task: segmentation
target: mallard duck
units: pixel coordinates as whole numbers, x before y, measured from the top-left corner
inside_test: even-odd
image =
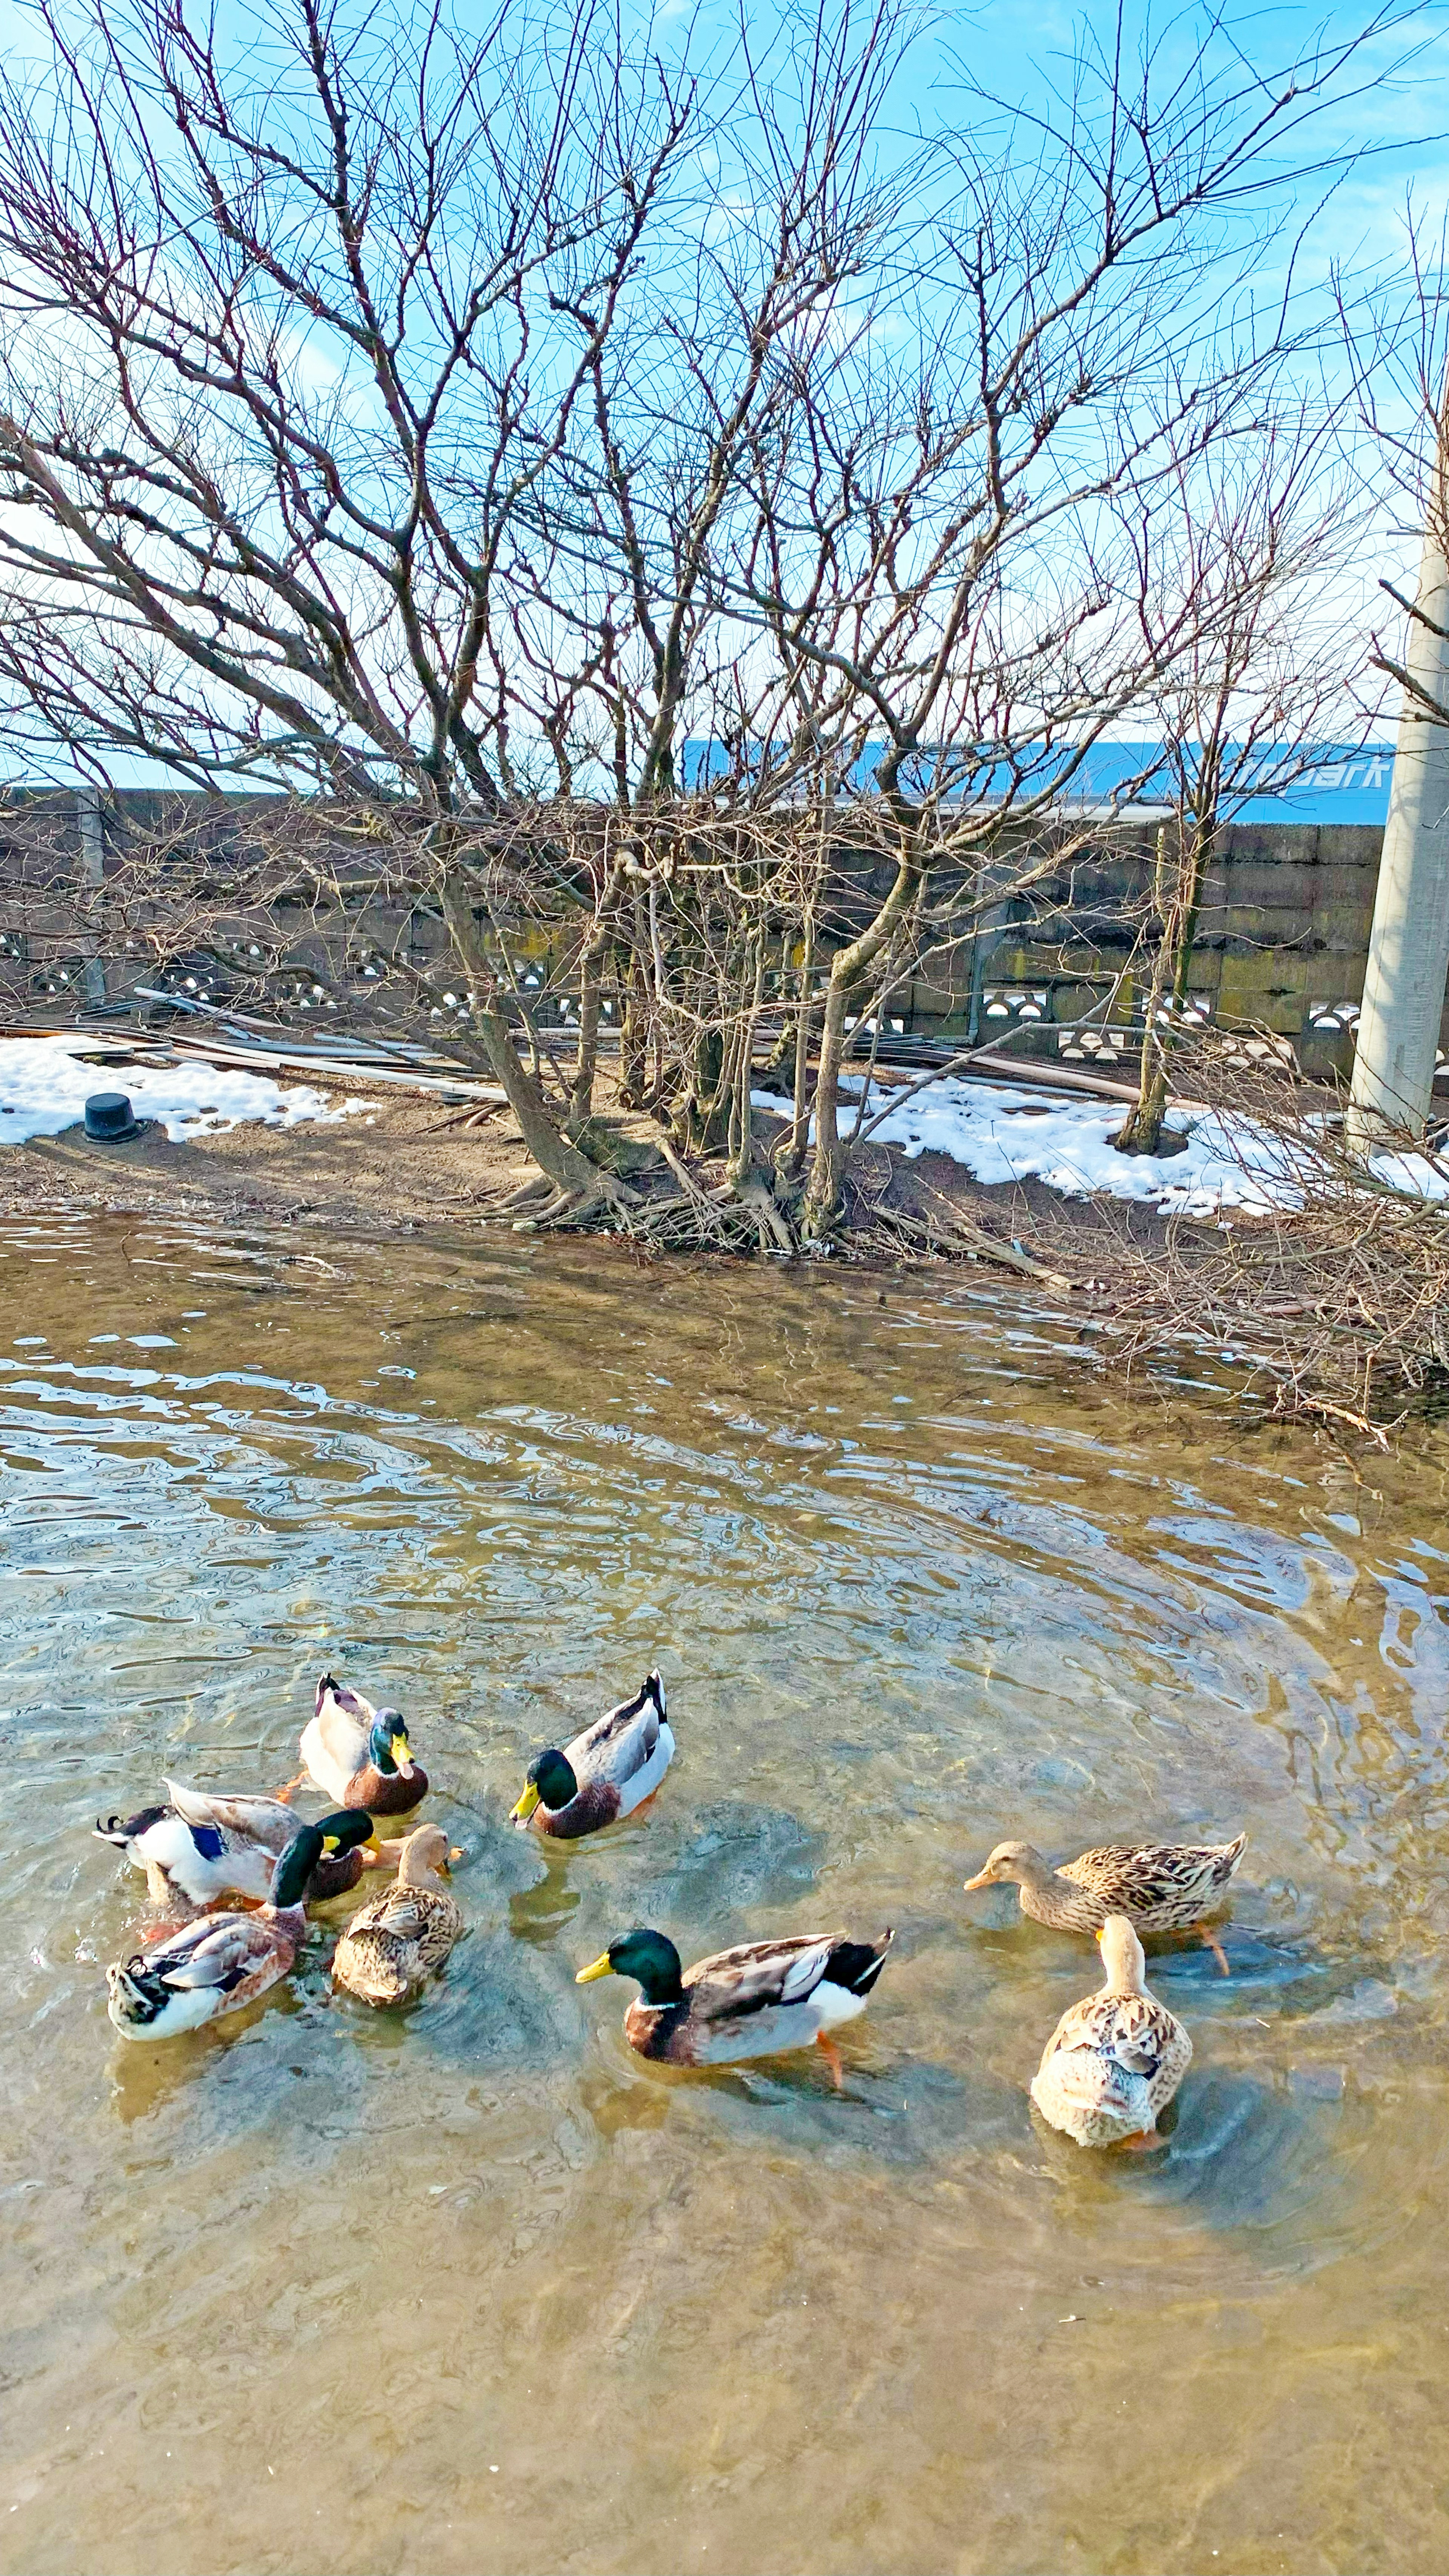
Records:
[[[397,1883],[354,1915],[338,1944],[333,1963],[334,1980],[369,2005],[384,2006],[406,2003],[444,1962],[464,1929],[461,1911],[436,1874],[447,1869],[449,1849],[446,1835],[435,1825],[424,1825],[409,1834],[401,1847]]]
[[[343,1850],[361,1842],[367,1831],[367,1818],[356,1811],[325,1816],[318,1824],[299,1826],[277,1862],[269,1899],[256,1911],[217,1910],[204,1914],[141,1955],[111,1964],[107,1970],[109,2019],[125,2038],[140,2040],[177,2036],[243,2007],[290,1971],[308,1931],[303,1901],[308,1881],[329,1842]]]
[[[638,1809],[657,1789],[674,1755],[675,1741],[667,1719],[665,1691],[660,1673],[651,1671],[636,1696],[608,1712],[561,1751],[553,1747],[539,1755],[529,1767],[525,1789],[510,1814],[516,1826],[561,1839],[577,1839],[604,1828]]]
[[[406,1723],[398,1710],[374,1708],[371,1702],[327,1673],[317,1683],[314,1715],[299,1740],[304,1769],[277,1794],[284,1802],[309,1778],[341,1806],[384,1815],[406,1814],[420,1804],[428,1789],[428,1775],[412,1760]]]
[[[1032,2100],[1050,2124],[1086,2147],[1161,2145],[1155,2122],[1179,2087],[1192,2056],[1192,2042],[1184,2026],[1144,1988],[1145,1954],[1128,1917],[1113,1913],[1096,1932],[1105,1971],[1104,1986],[1066,2011],[1051,2036],[1030,2089]]]
[[[1038,1922],[1065,1932],[1094,1934],[1110,1914],[1124,1914],[1142,1933],[1157,1934],[1197,1927],[1236,1872],[1246,1845],[1246,1832],[1224,1845],[1105,1846],[1090,1850],[1056,1869],[1028,1842],[1004,1842],[995,1848],[981,1871],[963,1884],[968,1893],[1002,1881],[1018,1885],[1020,1908]],[[1201,1934],[1226,1975],[1229,1966],[1220,1944],[1209,1931]]]
[[[618,1939],[575,1979],[579,1985],[616,1974],[636,1980],[643,1993],[628,2006],[624,2026],[631,2047],[649,2059],[693,2067],[730,2063],[817,2045],[828,2060],[838,2089],[843,2082],[842,2064],[829,2032],[863,2012],[895,1935],[889,1928],[875,1944],[852,1941],[846,1934],[798,1936],[741,1945],[702,1960],[683,1972],[675,1944],[654,1929],[638,1929]]]
[[[125,1821],[116,1815],[96,1822],[96,1834],[123,1852],[133,1866],[146,1872],[149,1896],[158,1903],[173,1903],[178,1898],[202,1910],[229,1892],[264,1900],[270,1893],[276,1860],[297,1832],[297,1820],[286,1803],[269,1797],[211,1796],[167,1779],[168,1804],[148,1807]],[[329,1839],[306,1887],[306,1903],[324,1902],[354,1887],[367,1867],[383,1865],[388,1858],[373,1837],[344,1849]]]

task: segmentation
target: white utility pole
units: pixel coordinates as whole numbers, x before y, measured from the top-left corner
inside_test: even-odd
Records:
[[[1449,725],[1433,719],[1412,692],[1406,690],[1399,722],[1389,808],[1378,878],[1346,1133],[1350,1149],[1363,1155],[1389,1137],[1422,1136],[1429,1110],[1449,966]],[[1418,614],[1410,619],[1403,666],[1429,702],[1449,712],[1449,568],[1445,555],[1444,432],[1441,428],[1439,466],[1424,537],[1417,596]]]

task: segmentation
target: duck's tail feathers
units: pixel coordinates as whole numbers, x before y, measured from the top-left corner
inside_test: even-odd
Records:
[[[122,1849],[172,1812],[166,1805],[154,1805],[138,1812],[127,1821],[114,1814],[106,1819],[97,1818],[94,1830],[97,1836]]]
[[[658,1716],[662,1722],[667,1716],[666,1694],[662,1676],[657,1669],[652,1669],[648,1674],[642,1687],[641,1698],[647,1697],[652,1700]]]
[[[842,1940],[833,1946],[824,1972],[825,1978],[862,1998],[871,1992],[885,1963],[886,1957],[895,1937],[894,1928],[888,1928],[877,1943],[865,1943]]]
[[[1246,1848],[1248,1837],[1245,1829],[1235,1839],[1219,1848],[1221,1858],[1228,1866],[1229,1874],[1236,1870]]]

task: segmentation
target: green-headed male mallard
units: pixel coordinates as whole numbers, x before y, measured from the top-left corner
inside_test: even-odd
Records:
[[[446,1870],[450,1851],[446,1834],[432,1824],[411,1831],[401,1847],[396,1884],[352,1916],[339,1942],[333,1961],[334,1981],[372,2006],[388,2006],[407,2002],[445,1961],[464,1928],[460,1907],[441,1884],[438,1873]]]
[[[382,1816],[410,1813],[428,1793],[428,1775],[412,1760],[407,1728],[401,1713],[391,1708],[376,1709],[364,1696],[325,1673],[317,1683],[314,1714],[299,1740],[304,1769],[279,1794],[284,1801],[308,1778],[341,1806]]]
[[[201,1916],[147,1951],[107,1968],[109,2020],[125,2038],[139,2040],[173,2037],[242,2008],[292,1970],[307,1932],[304,1895],[310,1877],[328,1844],[343,1850],[363,1841],[368,1829],[366,1816],[356,1811],[327,1815],[316,1825],[299,1825],[277,1864],[268,1901],[255,1911],[213,1911]]]
[[[1111,1914],[1124,1914],[1140,1933],[1158,1934],[1198,1927],[1235,1874],[1248,1840],[1244,1832],[1225,1845],[1106,1846],[1092,1849],[1055,1869],[1029,1842],[1006,1842],[996,1846],[982,1869],[964,1884],[967,1893],[1001,1882],[1017,1884],[1021,1910],[1041,1924],[1069,1933],[1094,1934]],[[1218,1941],[1206,1930],[1202,1936],[1226,1975],[1229,1965]]]
[[[265,1796],[211,1796],[167,1779],[168,1805],[152,1805],[126,1820],[114,1815],[96,1823],[96,1834],[123,1852],[134,1867],[145,1870],[150,1897],[157,1902],[183,1901],[203,1910],[229,1892],[264,1900],[270,1893],[277,1859],[297,1833],[297,1819],[285,1802]],[[307,1903],[324,1902],[356,1886],[365,1867],[383,1865],[389,1858],[370,1836],[366,1842],[342,1848],[329,1839],[305,1889]]]
[[[634,1697],[610,1711],[561,1750],[553,1747],[538,1756],[529,1767],[525,1789],[510,1814],[515,1825],[563,1840],[580,1839],[631,1814],[655,1793],[674,1755],[675,1741],[667,1718],[665,1691],[660,1673],[652,1671]]]
[[[817,2045],[830,2063],[837,2089],[843,2082],[842,2064],[829,2033],[862,2013],[895,1935],[889,1928],[876,1943],[853,1942],[846,1934],[796,1936],[741,1945],[699,1961],[684,1972],[674,1943],[647,1927],[615,1940],[596,1962],[578,1973],[577,1984],[619,1974],[637,1981],[643,1992],[627,2008],[624,2027],[630,2045],[645,2058],[690,2067],[721,2065]]]
[[[1145,1990],[1145,1953],[1129,1920],[1114,1914],[1097,1931],[1105,1973],[1105,1985],[1065,2012],[1048,2042],[1029,2093],[1049,2123],[1086,2147],[1156,2147],[1156,2120],[1180,2086],[1192,2056],[1191,2037],[1173,2014]]]

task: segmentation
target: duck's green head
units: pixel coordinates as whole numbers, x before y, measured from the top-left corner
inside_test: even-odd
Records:
[[[273,1876],[270,1901],[274,1909],[301,1905],[311,1873],[324,1856],[348,1850],[373,1841],[372,1818],[364,1811],[338,1811],[313,1824],[300,1827],[280,1856]]]
[[[657,2007],[679,2001],[682,1996],[681,1961],[673,1942],[656,1930],[641,1927],[615,1940],[598,1960],[576,1974],[576,1982],[582,1984],[613,1974],[629,1977],[639,1984],[648,2003]]]
[[[570,1804],[578,1794],[577,1777],[565,1754],[555,1748],[550,1748],[535,1759],[528,1769],[525,1788],[509,1819],[519,1825],[526,1825],[540,1803],[553,1813]]]
[[[401,1712],[385,1709],[376,1713],[369,1737],[369,1753],[374,1764],[384,1776],[400,1775],[404,1778],[412,1777],[413,1767],[407,1728]]]

